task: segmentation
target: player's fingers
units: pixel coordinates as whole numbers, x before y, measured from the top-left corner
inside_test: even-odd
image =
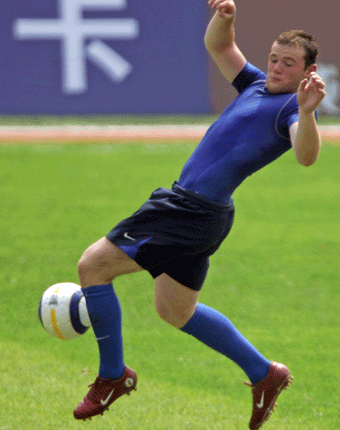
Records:
[[[306,76],[309,78],[313,78],[312,77],[317,75],[317,73],[313,71],[312,72],[308,72],[310,73]]]
[[[319,75],[314,75],[310,80],[310,86],[319,89],[323,89],[325,88],[325,84]]]
[[[230,5],[230,1],[228,0],[210,0],[210,3],[207,3],[214,9],[220,9],[231,6]]]
[[[325,88],[325,84],[321,77],[317,76],[315,78],[315,83],[319,86],[317,87],[324,88]]]
[[[225,7],[224,2],[220,1],[216,1],[210,6],[214,9],[221,9]]]
[[[225,9],[221,9],[220,11],[219,9],[218,15],[223,18],[227,18],[231,16],[231,14],[227,11]]]
[[[305,90],[308,83],[308,78],[303,79],[300,83],[299,87],[299,91],[303,91]]]
[[[314,82],[323,82],[322,77],[321,79],[320,75],[315,72],[311,72],[308,76],[309,79]]]
[[[220,2],[218,7],[223,8],[229,8],[233,6],[233,3],[228,0],[224,0]]]
[[[215,8],[224,0],[209,0],[208,4],[213,8]]]
[[[325,84],[322,82],[317,82],[316,84],[316,88],[319,90],[324,90],[325,88]]]

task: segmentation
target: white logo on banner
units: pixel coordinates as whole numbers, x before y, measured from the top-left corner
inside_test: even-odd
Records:
[[[320,75],[324,81],[326,86],[325,89],[327,93],[320,106],[320,109],[325,113],[331,115],[337,114],[340,112],[340,108],[339,104],[340,100],[340,82],[339,78],[340,76],[339,69],[335,65],[331,64],[318,64],[318,68],[317,71]]]
[[[90,60],[104,71],[112,81],[120,83],[132,72],[132,65],[100,39],[130,40],[139,37],[139,26],[137,20],[121,18],[117,19],[85,19],[82,15],[84,10],[123,10],[127,5],[127,0],[59,0],[60,19],[17,19],[14,24],[14,37],[19,40],[60,40],[62,44],[62,63],[63,91],[67,94],[77,94],[87,92],[86,58]],[[86,38],[91,40],[89,44],[85,44]]]

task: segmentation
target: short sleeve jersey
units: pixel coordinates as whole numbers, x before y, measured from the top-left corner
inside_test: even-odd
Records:
[[[245,178],[273,161],[291,148],[289,129],[292,124],[298,121],[298,106],[296,93],[289,93],[275,94],[268,91],[265,86],[266,74],[248,62],[244,68],[235,79],[232,84],[237,90],[239,94],[227,107],[217,120],[210,127],[182,170],[179,181],[179,185],[213,200],[220,202],[228,202],[234,191],[242,182]]]

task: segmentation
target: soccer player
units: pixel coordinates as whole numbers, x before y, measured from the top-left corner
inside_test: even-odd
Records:
[[[172,189],[160,188],[153,192],[145,204],[130,217],[122,221],[109,233],[85,251],[79,262],[79,275],[93,329],[99,346],[100,356],[99,374],[87,395],[74,411],[75,419],[86,419],[105,412],[113,401],[136,388],[137,378],[135,372],[124,364],[120,304],[111,282],[118,276],[142,270],[148,270],[155,282],[155,306],[160,317],[183,332],[192,336],[232,360],[243,369],[250,381],[248,385],[252,386],[253,410],[249,425],[250,429],[258,429],[269,418],[278,396],[290,383],[292,378],[289,369],[284,365],[267,359],[239,332],[227,317],[198,301],[199,293],[207,273],[210,256],[216,251],[231,229],[234,215],[232,194],[245,178],[293,148],[297,161],[307,167],[317,160],[321,143],[315,117],[315,110],[325,95],[323,82],[316,72],[317,47],[314,37],[302,31],[291,31],[282,34],[274,41],[269,54],[267,75],[247,61],[235,43],[235,20],[236,8],[233,0],[209,0],[209,5],[216,11],[207,28],[205,39],[206,47],[224,76],[240,93],[210,128],[185,165],[178,180],[173,184]]]

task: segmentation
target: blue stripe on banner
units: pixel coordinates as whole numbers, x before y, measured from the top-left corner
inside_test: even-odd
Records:
[[[80,319],[79,310],[79,303],[81,299],[83,296],[83,294],[81,290],[77,290],[72,296],[70,304],[70,316],[72,325],[75,331],[81,334],[85,333],[87,331],[88,327],[85,326],[81,323]]]

